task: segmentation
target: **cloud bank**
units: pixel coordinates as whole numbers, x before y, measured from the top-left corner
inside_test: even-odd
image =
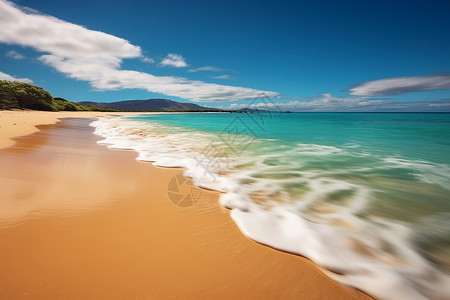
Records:
[[[400,77],[383,79],[365,82],[357,86],[350,89],[350,94],[360,96],[369,96],[390,95],[401,94],[410,92],[414,92],[435,90],[450,89],[450,75],[430,75],[428,76],[422,76]]]
[[[0,71],[0,80],[4,80],[13,81],[29,83],[33,83],[34,82],[30,79],[26,78],[17,78],[5,73]]]
[[[274,97],[279,94],[275,92],[257,90],[249,88],[215,84],[189,80],[185,78],[169,76],[156,76],[142,72],[119,69],[123,59],[144,59],[141,47],[130,44],[127,40],[101,32],[96,31],[49,16],[37,13],[31,10],[20,8],[8,1],[0,0],[0,42],[30,47],[43,54],[38,58],[44,63],[71,78],[89,82],[92,87],[99,90],[140,89],[199,102],[232,101],[260,98],[265,96]],[[166,60],[165,65],[182,66],[184,59],[180,60],[176,54],[169,54],[161,63]]]
[[[252,104],[232,104],[228,106],[220,106],[217,108],[228,109],[235,109],[250,108],[275,111],[310,112],[445,112],[450,111],[450,99],[430,102],[401,102],[385,99],[368,99],[364,97],[346,97],[342,98],[333,96],[330,94],[323,94],[319,97],[307,100],[298,100],[285,102],[269,103],[264,102]]]

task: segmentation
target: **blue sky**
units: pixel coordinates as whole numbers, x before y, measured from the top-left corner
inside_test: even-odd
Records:
[[[0,1],[0,78],[28,81],[45,88],[53,94],[74,101],[90,100],[107,102],[134,99],[163,98],[215,107],[245,107],[251,100],[269,96],[282,110],[305,111],[450,111],[450,1],[223,1],[127,1],[83,0],[70,2],[49,0],[43,1]]]

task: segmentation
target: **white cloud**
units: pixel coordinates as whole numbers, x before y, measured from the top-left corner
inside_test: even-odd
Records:
[[[224,70],[222,69],[217,67],[211,66],[204,66],[202,67],[201,67],[193,69],[188,70],[188,72],[193,72],[206,71],[217,72],[221,72]]]
[[[226,75],[213,76],[210,78],[219,79],[229,79],[233,78],[229,75],[225,74]]]
[[[450,89],[450,75],[431,75],[427,76],[422,76],[400,77],[383,79],[365,82],[349,90],[351,95],[364,96],[389,95],[400,94],[411,92],[425,91],[446,89]]]
[[[450,106],[450,103],[433,103],[428,105],[430,107],[445,107]]]
[[[147,57],[142,57],[141,60],[142,61],[146,63],[154,63],[155,61],[154,59]]]
[[[14,77],[8,74],[4,73],[0,71],[0,80],[4,80],[20,82],[32,83],[34,82],[30,79],[26,78],[20,78]]]
[[[123,58],[132,58],[141,56],[141,51],[140,47],[132,45],[126,40],[98,31],[89,30],[81,26],[66,22],[50,16],[34,14],[27,14],[10,2],[2,0],[0,2],[0,41],[6,43],[32,47],[42,52],[46,52],[59,57],[81,60],[97,60],[102,62],[107,65],[117,67]]]
[[[9,50],[11,51],[8,51],[5,55],[8,57],[19,60],[19,59],[23,59],[26,57],[21,54],[13,50]]]
[[[179,68],[188,66],[183,57],[182,55],[170,53],[160,62],[160,66],[170,66]]]
[[[0,42],[31,47],[37,51],[45,53],[39,57],[41,61],[70,77],[78,80],[87,81],[97,90],[140,89],[195,101],[213,102],[218,101],[233,101],[258,98],[266,96],[275,97],[279,93],[242,87],[215,84],[189,80],[185,78],[169,76],[155,76],[147,73],[130,70],[121,70],[120,66],[123,59],[132,58],[145,59],[140,47],[131,44],[126,40],[102,32],[91,30],[81,26],[63,21],[53,17],[36,13],[32,11],[20,9],[12,3],[4,0],[0,0]],[[180,55],[170,54],[165,58],[180,66],[186,64]],[[167,60],[165,64],[170,65]]]

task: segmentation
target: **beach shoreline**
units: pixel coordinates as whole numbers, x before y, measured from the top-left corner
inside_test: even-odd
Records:
[[[229,211],[219,205],[217,192],[202,190],[200,200],[191,207],[182,208],[171,203],[167,190],[170,180],[183,173],[182,169],[159,168],[147,163],[136,163],[134,151],[112,151],[94,142],[100,139],[92,134],[93,129],[88,126],[91,118],[112,113],[54,113],[36,112],[43,119],[30,118],[35,112],[7,112],[19,127],[26,123],[26,128],[1,133],[0,145],[6,149],[0,150],[0,188],[4,193],[0,226],[0,265],[2,269],[0,295],[16,299],[31,297],[49,299],[63,297],[67,299],[86,298],[94,299],[157,298],[262,298],[310,299],[315,298],[340,299],[364,299],[369,297],[358,291],[345,287],[328,277],[307,259],[261,245],[245,237],[230,218]],[[18,132],[29,135],[14,138],[15,144],[9,147],[4,145]],[[31,135],[35,122],[44,122]]]
[[[104,116],[117,116],[143,114],[151,114],[153,113],[119,112],[107,112],[85,111],[63,111],[57,112],[25,110],[0,110],[0,149],[9,147],[15,144],[14,143],[13,138],[31,134],[39,130],[35,126],[42,125],[53,124],[65,118],[94,118]]]

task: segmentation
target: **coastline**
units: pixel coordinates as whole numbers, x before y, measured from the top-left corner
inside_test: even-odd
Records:
[[[42,113],[42,119],[29,119],[27,111],[25,119],[16,118],[16,127],[26,123],[25,128],[0,134],[0,147],[5,147],[5,140],[20,132],[29,135],[16,138],[14,146],[0,150],[1,172],[0,190],[6,191],[6,205],[1,216],[8,226],[0,226],[0,265],[3,271],[0,286],[0,295],[13,298],[35,297],[40,298],[145,298],[212,298],[277,298],[298,299],[325,298],[330,299],[369,298],[363,293],[343,286],[328,277],[307,259],[263,246],[245,237],[230,218],[229,211],[219,206],[217,192],[202,190],[200,199],[194,206],[187,208],[176,207],[167,197],[167,186],[171,179],[181,173],[181,169],[158,168],[150,164],[134,162],[137,153],[129,151],[112,151],[94,142],[100,138],[93,135],[87,119],[69,119],[53,124],[60,118],[82,117],[87,118],[116,113]],[[9,117],[15,118],[12,111]]]
[[[14,145],[12,138],[31,134],[39,130],[35,127],[39,125],[54,124],[60,120],[66,118],[91,118],[103,116],[117,116],[138,114],[135,112],[110,112],[68,111],[53,112],[45,111],[19,110],[0,110],[0,149]],[[145,112],[141,114],[153,114]]]

